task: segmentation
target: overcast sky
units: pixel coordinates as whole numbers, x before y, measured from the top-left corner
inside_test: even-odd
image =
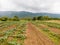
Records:
[[[0,11],[25,11],[38,12],[43,12],[56,13],[60,13],[60,0],[0,0]]]

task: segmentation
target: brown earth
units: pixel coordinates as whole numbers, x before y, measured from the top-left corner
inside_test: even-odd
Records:
[[[47,27],[49,26],[42,24],[41,23],[40,28],[47,28],[51,31],[57,34],[60,34],[60,29],[51,27]]]
[[[11,25],[7,27],[0,29],[0,32],[4,32],[8,30],[12,29],[16,27],[16,24],[12,24],[14,25]]]
[[[0,29],[0,32],[4,32],[3,33],[7,31],[16,27],[16,23],[15,25],[11,25],[7,27],[2,29],[1,31]],[[0,37],[5,36],[2,34],[0,34]]]
[[[39,30],[36,26],[31,23],[28,23],[27,25],[27,29],[26,34],[27,38],[24,42],[24,45],[54,45],[54,43],[46,36],[41,32]]]

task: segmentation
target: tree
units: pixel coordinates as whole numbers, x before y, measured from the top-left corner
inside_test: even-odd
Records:
[[[14,16],[13,19],[13,21],[19,21],[19,17],[18,16]]]
[[[32,20],[36,20],[36,16],[35,18],[34,16]]]
[[[1,21],[7,21],[8,19],[8,17],[6,16],[4,16],[0,18]]]
[[[43,16],[39,16],[38,15],[37,20],[42,20],[43,18]]]
[[[47,16],[39,16],[38,15],[37,20],[48,20],[50,18]]]
[[[44,20],[48,20],[49,18],[49,16],[43,16]]]

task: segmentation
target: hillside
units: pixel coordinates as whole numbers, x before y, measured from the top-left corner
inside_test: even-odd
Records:
[[[24,11],[0,11],[0,17],[3,16],[9,16],[10,17],[17,16],[21,18],[25,17],[29,17],[40,16],[45,16],[46,15],[52,17],[58,17],[59,19],[60,15],[60,14],[56,14],[48,13],[35,13]]]

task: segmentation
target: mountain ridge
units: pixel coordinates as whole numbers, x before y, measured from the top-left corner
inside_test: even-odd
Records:
[[[44,12],[40,13],[36,13],[25,11],[0,11],[0,17],[5,16],[11,17],[16,16],[21,17],[19,18],[29,17],[42,16],[48,16],[56,18],[54,17],[59,18],[60,18],[60,14],[48,13],[42,13]]]

